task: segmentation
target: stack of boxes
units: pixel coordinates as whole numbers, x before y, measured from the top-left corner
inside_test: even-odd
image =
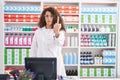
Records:
[[[53,7],[58,10],[60,14],[61,14],[64,21],[67,22],[78,23],[79,21],[79,16],[78,18],[79,10],[79,6],[75,5],[50,5],[52,7]],[[49,5],[45,5],[44,4],[44,9],[48,7],[49,7]]]
[[[24,59],[25,57],[29,57],[29,50],[31,49],[6,49],[5,47],[5,49],[4,53],[5,51],[4,56],[4,64],[9,65],[24,65]]]
[[[115,77],[116,76],[115,72],[116,73],[114,68],[80,68],[80,76],[83,77]]]

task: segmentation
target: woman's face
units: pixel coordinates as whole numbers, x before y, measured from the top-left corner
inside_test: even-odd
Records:
[[[52,12],[46,11],[45,16],[46,25],[49,26],[53,25],[52,24],[53,19],[53,15],[50,13]]]

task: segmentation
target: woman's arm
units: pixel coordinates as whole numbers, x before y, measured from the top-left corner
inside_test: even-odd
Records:
[[[60,32],[59,30],[59,34],[57,38],[56,35],[54,36],[55,44],[58,45],[62,46],[64,44],[65,36],[65,31],[61,30]]]
[[[59,22],[59,17],[57,17],[57,23],[54,24],[54,29],[53,27],[54,31],[55,35],[54,34],[55,39],[55,43],[58,45],[63,45],[64,44],[65,36],[65,31],[64,30],[60,30],[61,28],[61,24]]]

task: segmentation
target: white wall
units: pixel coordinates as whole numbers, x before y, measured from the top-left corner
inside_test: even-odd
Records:
[[[3,13],[2,9],[3,11],[3,0],[0,0],[0,6],[1,8],[2,7],[1,9],[0,7],[0,74],[2,74],[4,71],[4,53],[3,46],[4,46],[3,43],[3,39],[4,41],[3,36]]]

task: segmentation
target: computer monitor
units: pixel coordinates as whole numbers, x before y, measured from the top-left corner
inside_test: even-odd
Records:
[[[40,58],[36,57],[38,58],[28,57],[30,58],[25,58],[25,67],[28,71],[29,70],[35,74],[35,78],[32,80],[56,80],[57,78],[57,68],[56,67],[57,63],[57,59],[55,58]]]

